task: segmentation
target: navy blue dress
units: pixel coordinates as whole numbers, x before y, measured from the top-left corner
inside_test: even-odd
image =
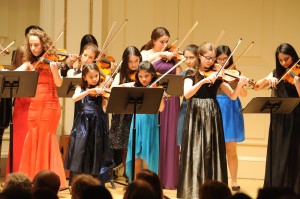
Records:
[[[81,173],[99,176],[103,175],[107,176],[108,170],[114,166],[108,136],[108,129],[106,124],[106,120],[107,114],[103,112],[102,105],[102,97],[92,97],[89,95],[77,102],[78,107],[78,111],[74,121],[73,127],[70,136],[70,140],[67,154],[65,162],[65,168],[75,173]]]

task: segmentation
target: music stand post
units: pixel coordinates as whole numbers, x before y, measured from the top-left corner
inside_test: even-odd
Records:
[[[12,104],[12,98],[19,97],[34,97],[36,92],[37,83],[39,74],[38,71],[0,71],[1,80],[1,84],[0,97],[3,98],[7,98],[9,99],[9,103]],[[9,155],[10,161],[10,166],[9,170],[11,174],[13,171],[13,131],[12,110],[12,106],[9,110],[9,114],[10,120],[9,124],[10,126],[10,145],[9,149],[10,151]]]
[[[163,94],[164,90],[163,88],[155,88],[133,87],[113,87],[111,91],[110,98],[107,107],[107,113],[124,114],[133,114],[133,118],[132,151],[132,176],[131,181],[135,180],[134,179],[135,173],[135,155],[136,133],[136,114],[158,114],[159,108]]]
[[[270,117],[269,142],[270,147],[272,150],[272,135],[273,131],[272,126],[273,114],[280,113],[285,113],[287,114],[293,111],[294,108],[299,104],[300,100],[299,98],[286,98],[266,97],[256,97],[251,100],[242,111],[242,113],[270,113]],[[272,174],[273,176],[272,167],[272,152],[270,152],[270,159],[269,163],[270,173],[270,186],[272,186]]]

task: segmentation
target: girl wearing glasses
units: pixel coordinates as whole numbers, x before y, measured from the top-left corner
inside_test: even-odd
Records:
[[[241,91],[243,86],[248,84],[247,78],[241,77],[235,90],[234,90],[225,82],[218,78],[215,72],[207,76],[207,72],[213,67],[216,55],[215,46],[211,43],[205,42],[199,46],[198,53],[200,63],[197,69],[191,69],[187,70],[184,80],[184,96],[188,101],[183,130],[181,150],[180,169],[177,194],[177,198],[199,198],[199,188],[205,181],[212,180],[216,180],[227,184],[228,179],[227,174],[225,146],[223,127],[221,113],[219,105],[216,99],[217,91],[219,87],[233,100],[237,98]]]
[[[241,190],[237,183],[238,158],[237,155],[237,142],[241,142],[245,140],[244,125],[244,121],[243,116],[240,111],[242,107],[239,98],[232,100],[219,88],[217,96],[217,99],[221,109],[224,133],[226,150],[228,165],[230,173],[232,190],[235,191]],[[217,63],[223,66],[226,62],[231,53],[230,47],[222,45],[217,47],[216,52],[216,58]],[[231,56],[224,68],[226,69],[233,65],[233,60]],[[247,95],[247,91],[243,86],[240,93],[243,98]],[[238,82],[234,82],[230,84],[232,89],[237,87]],[[236,69],[235,66],[231,69]]]

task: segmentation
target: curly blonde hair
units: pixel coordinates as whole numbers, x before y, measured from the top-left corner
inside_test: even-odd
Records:
[[[30,37],[33,36],[34,36],[38,37],[41,42],[42,47],[43,45],[43,50],[44,52],[48,50],[48,49],[50,50],[46,53],[50,55],[54,55],[56,54],[56,50],[55,46],[50,47],[53,44],[52,39],[45,33],[47,32],[37,29],[33,29],[27,34],[26,39],[27,37],[27,51],[28,59],[32,64],[35,60],[36,62],[35,57],[32,53],[30,49],[29,42],[28,42]],[[51,48],[51,49],[48,48],[52,47]]]

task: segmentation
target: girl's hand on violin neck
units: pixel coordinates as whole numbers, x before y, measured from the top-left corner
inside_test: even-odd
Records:
[[[73,65],[79,58],[79,56],[75,54],[69,54],[69,56],[67,60],[66,59],[66,63],[70,66],[74,66]]]
[[[163,59],[170,60],[174,57],[174,53],[167,51],[162,51],[164,52],[160,52],[160,57]]]
[[[296,76],[294,78],[294,85],[299,87],[300,85],[300,77]]]
[[[90,95],[92,96],[96,96],[96,97],[100,95],[103,95],[104,94],[104,90],[101,88],[95,87],[97,88],[93,88],[88,90]]]
[[[213,84],[216,80],[217,78],[216,73],[212,73],[212,74],[205,78],[204,79],[204,83]]]
[[[266,76],[265,81],[270,87],[276,87],[277,83],[278,83],[278,79],[275,77],[267,77]]]
[[[238,84],[244,86],[248,86],[249,84],[249,79],[247,78],[248,77],[240,76]]]
[[[56,62],[52,62],[51,60],[50,64],[50,68],[52,72],[54,70],[58,71],[59,66],[60,67],[58,63]]]

